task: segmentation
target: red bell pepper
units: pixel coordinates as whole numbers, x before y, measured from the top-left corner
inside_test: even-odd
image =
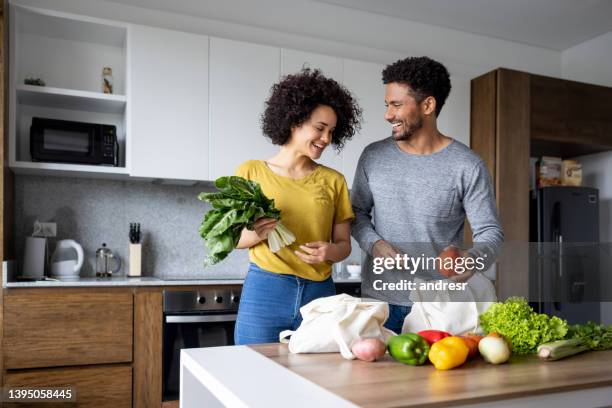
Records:
[[[430,346],[440,340],[444,338],[452,336],[453,335],[449,333],[444,331],[436,330],[424,330],[417,333],[424,338],[428,343]]]

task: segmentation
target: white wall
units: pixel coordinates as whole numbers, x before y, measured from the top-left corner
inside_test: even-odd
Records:
[[[207,2],[191,1],[172,2],[156,0],[119,0],[130,4],[98,0],[16,0],[15,3],[64,11],[104,18],[199,33],[226,38],[272,45],[341,57],[387,64],[410,55],[427,55],[445,64],[450,71],[453,89],[439,120],[440,129],[447,135],[469,144],[469,111],[470,79],[501,66],[544,75],[560,76],[560,52],[551,50],[404,20],[307,0],[232,0]],[[154,5],[166,11],[133,6],[145,6]],[[383,95],[381,95],[380,116],[383,121]]]
[[[561,53],[561,71],[563,78],[605,86],[612,86],[612,31],[605,34],[575,46],[566,50]]]
[[[612,87],[612,31],[573,47],[562,52],[561,59],[562,74],[563,78]],[[597,154],[579,157],[583,165],[583,172],[584,184],[590,186],[598,188],[600,195],[600,241],[607,243],[612,243],[612,151]],[[612,303],[602,303],[602,320],[608,324],[612,324]]]

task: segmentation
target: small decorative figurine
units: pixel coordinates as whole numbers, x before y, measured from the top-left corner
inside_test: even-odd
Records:
[[[112,94],[113,92],[113,83],[112,68],[108,67],[104,67],[102,72],[103,84],[103,92],[107,94]]]

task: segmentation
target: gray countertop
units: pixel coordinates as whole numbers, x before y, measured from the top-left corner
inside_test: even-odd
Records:
[[[161,278],[149,276],[135,277],[117,276],[110,278],[82,277],[75,279],[66,279],[60,280],[54,279],[50,279],[39,281],[18,281],[8,280],[6,276],[14,276],[13,271],[9,272],[12,266],[5,261],[2,266],[2,288],[27,288],[50,287],[123,287],[146,286],[189,286],[212,285],[242,285],[244,281],[244,277],[221,274],[209,277],[174,276],[170,278]],[[361,283],[361,278],[350,277],[347,273],[337,275],[333,274],[333,279],[335,283]]]
[[[93,277],[91,278],[82,278],[71,280],[56,280],[7,282],[2,285],[6,288],[27,288],[50,287],[121,287],[144,286],[170,286],[193,285],[233,285],[238,284],[242,286],[244,279],[187,279],[183,280],[175,279],[169,279],[169,280],[152,277],[127,277],[97,278]]]
[[[3,287],[8,288],[27,288],[50,287],[121,287],[144,286],[176,286],[189,285],[193,286],[206,285],[243,285],[244,279],[229,278],[227,279],[220,278],[210,279],[164,279],[152,277],[124,277],[103,278],[87,277],[70,280],[57,280],[29,281],[3,282]],[[348,278],[334,278],[334,283],[360,283],[360,279]]]

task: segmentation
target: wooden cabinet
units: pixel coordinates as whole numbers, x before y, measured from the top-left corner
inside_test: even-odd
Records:
[[[76,388],[78,407],[131,407],[132,401],[133,294],[130,288],[109,289],[33,288],[8,290],[3,291],[4,314],[3,319],[2,358],[4,362],[4,385],[18,387],[50,387],[71,386]],[[75,406],[58,404],[53,406]]]
[[[275,154],[278,148],[262,134],[260,120],[271,86],[278,81],[280,74],[280,49],[273,47],[211,37],[210,43],[210,178],[213,180],[221,176],[233,175],[239,164],[250,159],[266,159]]]
[[[128,408],[132,406],[132,369],[130,364],[122,364],[118,365],[109,365],[43,369],[9,371],[5,377],[5,387],[37,387],[41,388],[54,387],[71,387],[76,393],[76,403],[49,403],[41,404],[47,407],[70,407],[77,406],[83,408]],[[13,404],[6,404],[7,407],[19,408],[25,406],[23,402]]]
[[[529,292],[529,157],[548,155],[568,158],[612,149],[612,88],[603,87],[541,76],[505,69],[497,69],[471,81],[471,148],[482,157],[486,163],[494,181],[497,204],[506,242],[498,263],[496,284],[498,297],[504,299],[509,296],[528,296]]]
[[[162,400],[162,328],[163,322],[162,299],[162,292],[160,288],[137,288],[134,297],[134,372],[133,391],[134,395],[133,408],[140,408],[159,407]]]
[[[67,366],[127,362],[132,362],[133,296],[131,290],[79,289],[47,289],[38,288],[6,291],[4,299],[4,337],[3,341],[5,369],[17,369],[41,367]]]
[[[530,137],[535,156],[546,154],[564,157],[569,157],[593,153],[612,149],[612,88],[535,75],[530,75],[530,108],[531,118]]]
[[[137,177],[191,180],[208,180],[208,36],[134,25],[130,33],[132,102],[130,139],[131,165],[130,175]]]

